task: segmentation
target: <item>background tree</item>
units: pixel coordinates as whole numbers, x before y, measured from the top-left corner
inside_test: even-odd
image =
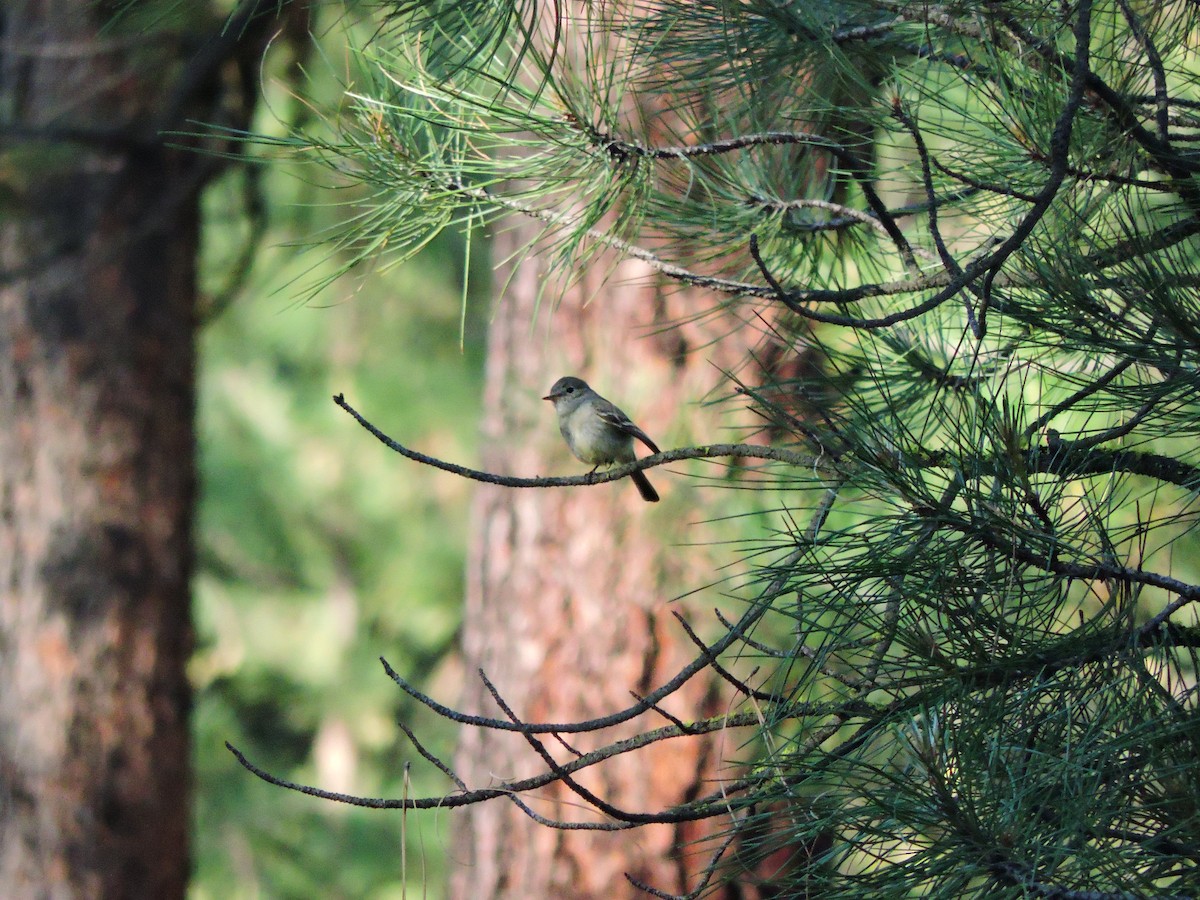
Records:
[[[2,600],[6,710],[0,811],[10,890],[150,894],[189,892],[198,898],[266,894],[363,896],[404,882],[395,833],[379,830],[374,818],[247,786],[222,743],[232,738],[280,766],[336,787],[379,783],[389,793],[405,789],[392,718],[415,720],[436,747],[453,738],[377,678],[381,645],[395,664],[431,680],[452,678],[465,547],[441,536],[463,533],[467,485],[447,480],[436,494],[395,475],[385,454],[356,455],[362,443],[333,405],[315,400],[342,388],[395,416],[392,425],[461,457],[473,447],[482,331],[473,303],[464,320],[455,240],[440,240],[412,265],[362,281],[340,276],[344,259],[299,254],[294,246],[335,221],[330,195],[288,164],[230,139],[248,127],[270,132],[305,118],[296,90],[318,100],[341,83],[315,60],[335,59],[354,16],[332,24],[305,4],[215,3],[209,6],[151,0],[131,3],[8,3],[0,12],[0,195],[5,313],[3,464],[18,513],[6,520],[4,570],[25,587]],[[414,881],[441,881],[436,821],[403,830]],[[65,533],[79,527],[82,559],[40,564],[59,552],[37,536],[53,522]],[[130,552],[86,546],[97,523],[114,525]],[[56,620],[64,583],[91,599]],[[397,377],[396,354],[421,356],[420,377]],[[416,772],[408,789],[427,792],[439,785]],[[431,413],[442,402],[464,412],[461,420]],[[159,639],[161,655],[125,658]],[[193,410],[200,472],[193,472]],[[76,868],[58,866],[66,847]],[[298,303],[297,284],[315,287]]]
[[[975,2],[946,7],[890,2],[697,4],[665,0],[645,7],[569,8],[584,23],[587,65],[538,40],[535,4],[398,5],[392,27],[361,56],[375,83],[360,90],[337,139],[318,144],[332,164],[376,187],[381,204],[358,236],[365,248],[407,246],[454,221],[477,223],[514,213],[542,224],[541,258],[577,272],[613,249],[688,287],[708,289],[748,323],[758,322],[793,376],[734,385],[784,448],[707,446],[665,453],[654,464],[725,455],[772,461],[748,479],[772,505],[745,557],[756,569],[740,590],[747,606],[682,674],[704,669],[722,676],[733,699],[721,716],[693,708],[670,725],[580,756],[548,749],[551,735],[590,731],[652,708],[688,681],[673,677],[612,719],[536,723],[518,708],[488,720],[443,713],[474,727],[523,733],[547,768],[500,791],[456,778],[460,791],[390,805],[458,806],[563,783],[618,827],[716,819],[727,830],[697,891],[781,851],[770,889],[791,896],[1188,896],[1197,889],[1196,660],[1194,541],[1197,352],[1195,142],[1200,104],[1188,45],[1198,23],[1195,4]],[[708,793],[655,813],[629,809],[588,791],[573,776],[642,745],[743,727],[739,772]],[[670,110],[673,143],[627,112],[630,95],[639,109]]]
[[[470,672],[480,667],[522,715],[542,721],[570,721],[604,714],[665,679],[689,660],[696,648],[670,615],[679,582],[703,576],[701,552],[678,560],[674,547],[689,534],[687,512],[695,488],[674,484],[663,502],[649,507],[627,481],[600,491],[525,491],[485,484],[476,494],[463,623],[463,655]],[[550,271],[528,256],[496,279],[501,288],[490,326],[485,402],[483,466],[494,472],[575,472],[549,404],[539,400],[559,372],[583,373],[631,407],[655,440],[674,441],[711,426],[711,417],[692,413],[685,398],[713,388],[714,369],[680,350],[680,344],[705,333],[700,327],[652,333],[697,303],[696,295],[668,292],[646,273],[627,272],[634,284],[584,274],[559,295],[556,311],[532,339],[529,332]],[[683,891],[697,865],[682,848],[703,832],[684,827],[638,835],[580,830],[563,834],[544,827],[510,803],[470,807],[455,823],[453,897],[547,896],[613,897],[636,895],[623,872]],[[663,745],[610,764],[586,780],[589,787],[625,807],[659,809],[698,794],[720,766],[720,752],[712,741],[697,741],[685,747]],[[459,775],[476,785],[533,774],[540,763],[519,734],[484,730],[464,730],[456,756]],[[535,807],[540,814],[564,822],[595,823],[595,814],[562,785],[540,793]],[[572,749],[581,753],[669,720],[656,711],[599,734],[570,739]],[[671,707],[677,710],[718,712],[719,695],[709,679],[695,679]],[[480,679],[468,677],[463,709],[492,716],[497,706]],[[518,225],[496,236],[492,248],[503,260],[532,238],[529,227]]]
[[[274,4],[242,2],[228,19],[204,4],[177,13],[145,5],[118,22],[106,6],[81,0],[16,1],[0,10],[0,404],[0,573],[0,865],[0,881],[11,894],[30,896],[183,896],[189,872],[189,691],[191,519],[195,480],[193,424],[199,191],[225,164],[169,144],[167,134],[194,118],[244,128],[255,102],[253,71],[271,27]]]

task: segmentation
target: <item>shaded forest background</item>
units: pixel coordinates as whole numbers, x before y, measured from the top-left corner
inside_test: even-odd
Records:
[[[420,766],[406,783],[405,760],[411,756],[394,722],[402,716],[448,756],[457,738],[452,728],[405,699],[379,668],[379,655],[435,693],[454,697],[460,682],[454,649],[463,592],[469,483],[450,477],[425,477],[367,438],[330,399],[342,390],[379,414],[379,422],[433,453],[470,463],[476,454],[490,267],[483,241],[476,242],[468,272],[461,237],[447,234],[405,265],[386,271],[341,273],[345,258],[313,243],[342,219],[353,192],[281,156],[264,162],[256,174],[266,212],[259,251],[238,289],[201,330],[198,424],[201,480],[195,606],[197,649],[189,667],[196,692],[193,726],[196,767],[193,895],[202,898],[256,896],[398,897],[403,882],[438,897],[450,825],[448,815],[411,817],[340,807],[280,791],[249,776],[224,747],[227,740],[284,777],[342,790],[394,796],[435,793],[445,785]],[[246,171],[234,169],[205,192],[202,273],[209,298],[223,292],[254,228],[247,213]],[[343,88],[335,56],[344,49],[335,30],[320,45],[331,56],[310,67],[300,86],[283,69],[293,64],[286,50],[266,57],[264,100],[253,127],[260,134],[277,133],[299,86],[311,100],[334,99]],[[407,874],[401,867],[401,844],[407,844]]]

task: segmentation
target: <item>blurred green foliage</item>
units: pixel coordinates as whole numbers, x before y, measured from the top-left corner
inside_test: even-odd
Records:
[[[421,766],[406,789],[405,763],[417,757],[393,723],[403,716],[443,755],[452,751],[452,730],[415,710],[382,671],[379,656],[416,682],[453,695],[456,669],[451,653],[460,616],[469,484],[421,469],[385,449],[331,401],[338,391],[393,437],[433,454],[470,463],[474,458],[485,324],[482,301],[463,302],[463,245],[451,235],[439,240],[410,262],[385,272],[342,272],[345,262],[330,248],[305,249],[345,214],[346,195],[312,183],[290,163],[270,161],[257,174],[267,215],[261,250],[231,302],[202,327],[198,410],[201,472],[195,587],[196,650],[190,668],[196,691],[194,723],[195,802],[193,898],[288,897],[399,897],[406,879],[409,896],[439,896],[448,815],[420,817],[340,806],[267,786],[240,767],[224,746],[227,740],[278,777],[367,796],[442,793],[449,787]],[[245,172],[233,171],[209,189],[204,200],[202,277],[208,294],[220,293],[250,235]],[[286,86],[268,85],[268,111],[290,103]],[[477,259],[471,293],[487,291],[486,267]],[[333,79],[308,85],[314,93],[338,91]],[[280,126],[267,111],[263,132]]]

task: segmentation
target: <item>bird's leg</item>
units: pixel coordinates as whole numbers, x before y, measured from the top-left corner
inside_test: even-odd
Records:
[[[589,471],[588,476],[588,484],[594,484],[594,476],[599,467],[599,463]]]

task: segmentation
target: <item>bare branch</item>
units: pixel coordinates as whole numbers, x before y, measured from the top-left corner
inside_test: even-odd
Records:
[[[752,147],[767,146],[802,145],[813,146],[835,153],[846,154],[846,148],[822,135],[806,132],[765,132],[748,134],[702,144],[655,148],[614,138],[610,135],[595,133],[593,137],[605,151],[620,158],[636,156],[651,159],[687,159],[701,156],[718,155]]]
[[[538,488],[597,485],[612,482],[628,476],[633,472],[687,459],[707,459],[731,457],[753,458],[779,462],[808,469],[829,467],[832,461],[795,453],[782,448],[747,444],[718,444],[672,450],[644,457],[633,463],[581,476],[528,478],[495,474],[458,465],[418,452],[396,442],[373,425],[346,401],[341,393],[333,397],[335,403],[351,415],[364,428],[390,449],[412,460],[469,479],[504,487],[519,488]]]

